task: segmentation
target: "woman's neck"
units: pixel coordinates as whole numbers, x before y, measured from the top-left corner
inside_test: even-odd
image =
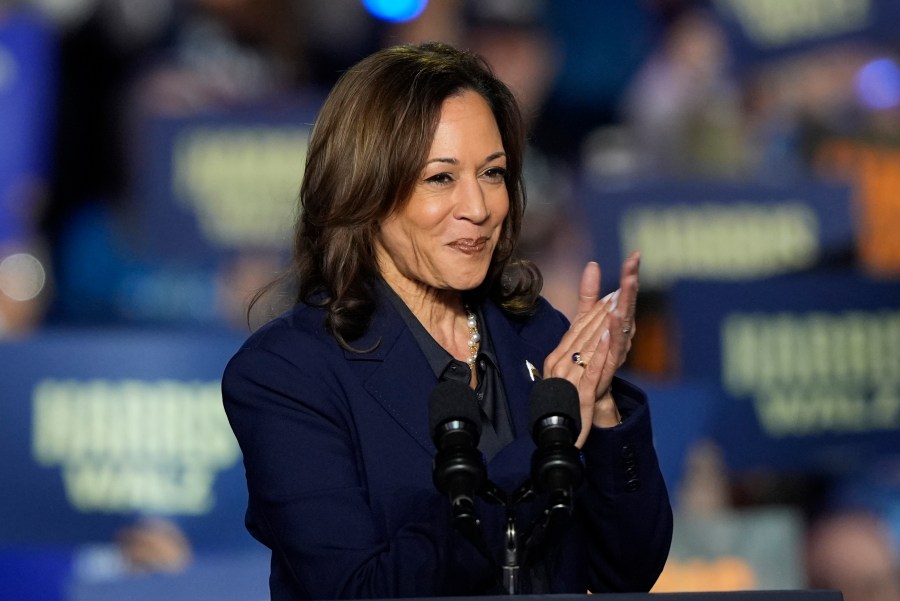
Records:
[[[464,302],[462,292],[454,290],[440,290],[416,284],[407,280],[400,282],[385,278],[386,282],[407,306],[413,314],[434,339],[455,358],[465,361],[470,353],[468,344],[469,338],[468,316]]]

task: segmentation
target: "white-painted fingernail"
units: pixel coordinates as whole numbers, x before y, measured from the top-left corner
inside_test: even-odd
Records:
[[[612,293],[612,304],[610,309],[611,311],[616,309],[618,305],[618,300],[620,295],[621,289],[618,289]]]
[[[610,333],[608,329],[603,331],[600,338],[601,342],[605,342],[609,337]]]

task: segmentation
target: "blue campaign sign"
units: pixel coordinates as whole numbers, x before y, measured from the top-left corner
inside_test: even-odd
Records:
[[[291,246],[291,230],[296,214],[297,200],[304,169],[309,131],[320,106],[318,96],[299,99],[287,107],[265,107],[178,117],[157,117],[142,124],[139,149],[135,166],[135,243],[149,257],[170,261],[193,263],[229,255],[241,250],[286,252]]]
[[[4,492],[0,499],[0,546],[31,544],[62,545],[111,541],[119,529],[142,517],[159,516],[174,521],[198,549],[252,544],[243,527],[246,491],[240,453],[222,409],[220,378],[226,362],[242,342],[233,332],[195,332],[81,330],[44,332],[26,340],[0,343],[0,360],[5,378],[0,403],[0,451],[5,459],[0,469]]]
[[[741,283],[690,281],[679,282],[672,291],[674,318],[679,330],[678,351],[684,376],[713,382],[721,395],[716,412],[716,438],[722,445],[729,465],[735,469],[762,467],[820,470],[824,472],[851,471],[882,454],[900,452],[900,282],[875,281],[856,274],[818,273]]]
[[[605,187],[602,182],[589,182],[582,187],[581,198],[589,219],[596,259],[603,265],[619,265],[631,250],[641,250],[641,283],[644,290],[666,290],[679,279],[721,279],[738,281],[804,270],[848,253],[853,246],[854,234],[850,210],[850,187],[813,181],[779,186],[759,184],[720,182],[658,182],[628,186]]]
[[[729,40],[734,60],[739,67],[749,66],[761,61],[780,58],[806,51],[822,45],[850,41],[881,41],[892,43],[900,22],[900,5],[894,0],[837,0],[826,2],[815,0],[713,0],[710,5],[714,16],[722,26]]]

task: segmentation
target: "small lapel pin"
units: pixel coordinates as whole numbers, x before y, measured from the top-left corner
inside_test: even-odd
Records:
[[[528,373],[532,381],[543,379],[540,373],[527,359],[525,362]]]

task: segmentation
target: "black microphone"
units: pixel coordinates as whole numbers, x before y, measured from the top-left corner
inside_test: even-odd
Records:
[[[434,443],[438,449],[433,462],[433,481],[437,489],[448,496],[456,519],[478,523],[474,505],[475,496],[484,489],[487,479],[487,472],[481,452],[477,448],[481,433],[480,411],[473,391],[467,384],[457,381],[443,381],[433,390],[429,402],[430,427]]]
[[[581,430],[580,407],[577,389],[567,380],[557,377],[540,380],[536,383],[530,396],[531,410],[532,436],[537,446],[532,456],[531,473],[531,482],[536,492],[550,494],[551,509],[564,509],[570,513],[573,490],[582,482],[583,470],[579,451],[574,445]]]
[[[481,495],[491,502],[505,504],[503,493],[487,479],[487,469],[478,445],[481,433],[481,413],[473,390],[461,381],[442,381],[432,392],[429,402],[429,421],[433,440],[438,450],[433,461],[433,482],[438,490],[449,497],[455,527],[474,545],[493,568],[498,568],[496,560],[487,545],[475,507],[475,496]]]

